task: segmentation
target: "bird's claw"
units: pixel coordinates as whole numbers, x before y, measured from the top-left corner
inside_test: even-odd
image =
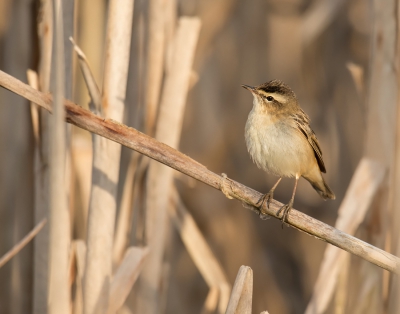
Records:
[[[282,217],[281,219],[282,223],[282,227],[283,229],[283,224],[287,222],[287,220],[289,213],[293,206],[293,200],[290,200],[290,202],[288,204],[284,205],[278,210],[277,215],[279,217],[281,212],[283,211]]]
[[[265,220],[269,218],[269,216],[263,209],[265,201],[267,201],[267,208],[269,208],[269,203],[270,205],[272,198],[273,200],[274,193],[270,191],[262,196],[260,198],[257,202],[256,204],[259,211],[259,215],[262,220]],[[261,205],[258,205],[259,204]]]
[[[269,204],[271,204],[271,201],[274,197],[274,192],[271,192],[271,191],[260,197],[256,204],[261,213],[263,208],[265,201],[267,201],[267,208],[269,208]],[[258,205],[259,204],[261,205]]]

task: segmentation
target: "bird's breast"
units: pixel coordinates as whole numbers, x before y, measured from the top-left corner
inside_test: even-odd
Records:
[[[294,126],[290,121],[278,120],[271,116],[257,114],[252,110],[247,121],[245,131],[245,136],[247,148],[251,157],[258,167],[272,174],[279,176],[292,177],[297,174],[301,175],[309,170],[304,167],[309,164],[310,158],[315,158],[311,147],[305,138]]]

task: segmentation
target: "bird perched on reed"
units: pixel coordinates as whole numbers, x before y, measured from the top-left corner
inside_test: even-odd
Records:
[[[310,120],[306,113],[299,106],[295,93],[284,83],[278,80],[273,80],[255,87],[241,85],[253,94],[253,107],[248,117],[245,129],[245,137],[247,148],[252,159],[258,167],[267,172],[280,177],[275,185],[259,201],[261,214],[265,200],[269,208],[275,189],[283,177],[295,177],[295,183],[292,196],[289,203],[279,208],[278,217],[282,211],[282,221],[285,222],[292,207],[299,177],[304,177],[313,187],[323,199],[335,199],[334,193],[325,182],[321,172],[326,172],[321,150],[316,136],[310,126]]]

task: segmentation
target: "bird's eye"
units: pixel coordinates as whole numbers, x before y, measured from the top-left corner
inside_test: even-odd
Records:
[[[275,99],[271,96],[269,96],[265,98],[269,101],[273,101]]]

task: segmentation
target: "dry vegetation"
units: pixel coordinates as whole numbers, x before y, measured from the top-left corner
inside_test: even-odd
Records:
[[[399,313],[400,233],[400,164],[399,56],[400,40],[399,2],[285,0],[281,1],[197,0],[21,1],[0,1],[0,127],[0,165],[0,313],[204,313],[367,313]],[[254,85],[276,77],[292,85],[321,142],[328,170],[326,179],[336,193],[337,201],[324,203],[305,181],[300,183],[294,209],[289,216],[289,229],[275,219],[264,221],[250,211],[261,195],[274,182],[250,162],[244,143],[244,125],[252,101],[240,87],[241,82]],[[290,197],[292,181],[284,179],[267,214],[275,218],[278,208]]]

